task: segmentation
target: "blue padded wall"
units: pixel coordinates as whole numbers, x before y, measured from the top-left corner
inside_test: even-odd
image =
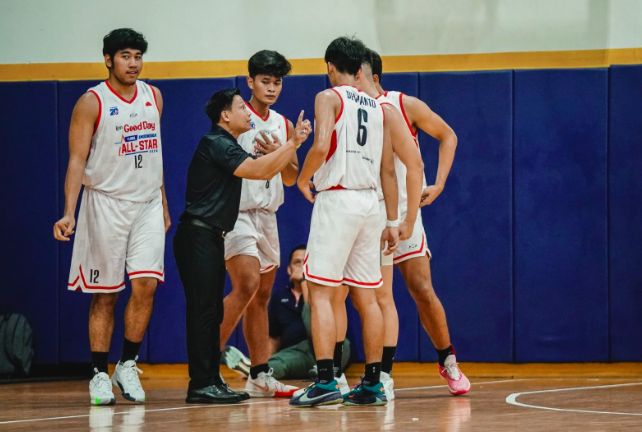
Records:
[[[642,85],[642,66],[615,66],[610,69],[609,122],[609,209],[610,333],[610,361],[642,361],[642,316],[641,310],[642,300],[642,237],[642,184],[640,173],[642,168],[642,149],[640,138],[642,134]]]
[[[437,73],[420,74],[420,97],[453,128],[458,137],[458,145],[452,170],[443,192],[434,203],[423,208],[423,219],[429,246],[434,257],[431,261],[434,288],[445,309],[452,343],[461,361],[505,362],[513,360],[512,265],[511,153],[512,135],[512,71],[496,71],[491,72]],[[438,141],[422,133],[420,139],[428,184],[434,184],[438,162]],[[433,345],[423,328],[420,334],[420,353],[422,361],[437,361],[437,356]]]
[[[173,224],[167,235],[165,257],[165,284],[160,286],[156,295],[154,311],[150,322],[149,337],[150,342],[149,361],[156,363],[178,363],[187,361],[185,341],[185,304],[184,295],[173,254],[173,237],[185,204],[185,194],[187,170],[194,151],[200,140],[211,128],[211,123],[204,111],[204,106],[214,92],[235,86],[234,78],[221,79],[167,80],[150,80],[149,83],[159,88],[163,97],[164,105],[161,123],[166,194]]]
[[[70,269],[74,236],[71,236],[72,242],[59,242],[59,304],[61,316],[66,317],[60,321],[60,363],[90,362],[90,349],[88,331],[89,306],[91,302],[92,294],[68,291],[67,286]],[[64,185],[69,156],[68,139],[70,122],[74,106],[80,97],[91,87],[97,85],[100,81],[69,81],[58,83],[58,113],[59,173],[59,184],[58,217],[62,217],[64,210]],[[124,334],[124,311],[131,292],[131,286],[127,280],[127,288],[120,293],[116,308],[114,329],[110,349],[110,362],[117,362],[120,358]],[[148,361],[148,336],[145,335],[139,354],[139,361],[144,362]],[[82,195],[81,191],[76,208],[76,218],[79,210]]]
[[[608,73],[606,69],[584,69],[580,70],[551,70],[515,71],[514,155],[515,311],[515,360],[521,362],[546,361],[608,361],[607,220],[607,83]]]
[[[8,82],[0,84],[0,137],[3,147],[3,161],[0,173],[0,200],[2,204],[2,222],[6,228],[3,237],[3,258],[0,262],[3,278],[0,294],[0,314],[15,312],[24,314],[33,328],[35,357],[34,364],[54,364],[58,362],[59,330],[58,296],[56,283],[58,279],[57,242],[53,237],[53,224],[60,218],[57,209],[58,186],[57,103],[57,82]]]

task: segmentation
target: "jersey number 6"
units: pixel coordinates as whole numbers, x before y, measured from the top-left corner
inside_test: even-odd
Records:
[[[358,122],[357,143],[361,146],[365,146],[367,139],[367,129],[366,124],[368,120],[368,114],[365,110],[360,108],[358,111]]]

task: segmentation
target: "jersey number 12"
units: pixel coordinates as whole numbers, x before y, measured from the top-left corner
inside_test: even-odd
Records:
[[[367,139],[367,129],[366,124],[368,120],[368,114],[365,110],[360,108],[358,111],[358,122],[357,143],[361,146],[365,146]]]
[[[143,155],[141,154],[137,154],[139,155],[135,155],[134,161],[135,165],[135,169],[143,168],[142,165]]]

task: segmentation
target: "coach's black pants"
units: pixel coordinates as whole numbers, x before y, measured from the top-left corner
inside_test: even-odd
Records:
[[[186,301],[186,315],[187,347],[190,381],[189,387],[193,390],[220,383],[219,367],[220,355],[220,325],[223,320],[223,295],[225,279],[224,240],[221,234],[186,221],[179,224],[173,242],[174,253],[180,277],[184,288]]]

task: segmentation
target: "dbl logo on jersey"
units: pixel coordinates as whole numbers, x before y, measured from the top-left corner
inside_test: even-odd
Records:
[[[256,127],[255,123],[253,122],[250,123],[251,129],[252,130],[254,130]]]
[[[118,107],[111,107],[109,108],[110,116],[114,116],[119,114]]]

